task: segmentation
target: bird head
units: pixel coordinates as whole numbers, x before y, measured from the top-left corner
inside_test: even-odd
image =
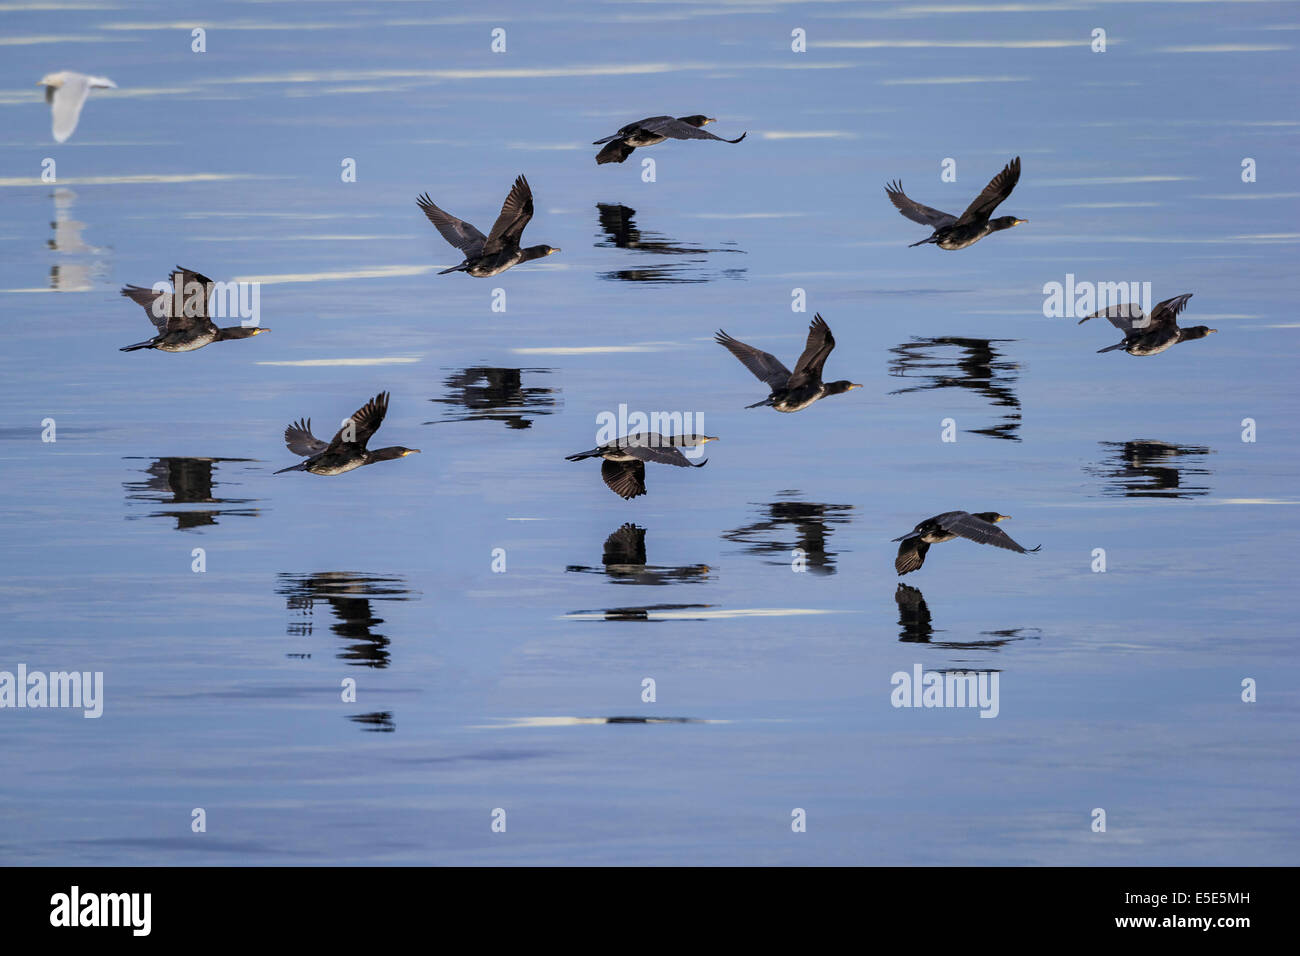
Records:
[[[1183,329],[1182,332],[1182,338],[1187,339],[1193,339],[1205,337],[1209,334],[1217,332],[1217,329],[1210,328],[1202,325]]]
[[[36,85],[57,88],[62,86],[65,81],[66,74],[63,70],[45,75]]]
[[[700,128],[712,122],[716,122],[716,118],[711,118],[701,114],[691,116],[681,117],[680,121],[689,125]]]
[[[998,523],[1005,520],[1010,520],[1012,516],[1003,515],[996,512],[987,512],[983,513],[977,513],[973,516],[991,523]]]
[[[1010,228],[1028,222],[1013,216],[1003,216],[989,221],[994,230],[1001,230]]]
[[[839,394],[863,387],[861,384],[843,380],[839,381],[831,382],[826,384],[826,393],[831,395],[835,394]]]

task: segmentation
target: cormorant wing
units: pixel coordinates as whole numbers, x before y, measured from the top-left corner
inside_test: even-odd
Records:
[[[166,330],[171,311],[172,294],[165,291],[156,292],[152,289],[128,284],[121,289],[121,295],[128,297],[144,308],[150,320],[160,334]],[[155,312],[155,304],[161,296],[162,300]]]
[[[302,457],[312,457],[328,448],[329,444],[315,437],[311,431],[310,419],[302,419],[286,427],[284,435],[285,444],[291,452]]]
[[[957,223],[957,217],[917,202],[906,196],[899,181],[895,181],[884,187],[888,197],[902,215],[913,221],[937,229]]]
[[[482,254],[486,238],[476,227],[447,213],[435,204],[426,193],[417,198],[417,203],[431,223],[435,226],[446,241],[465,255],[467,259],[475,258]]]
[[[681,140],[690,139],[704,139],[735,143],[743,139],[748,133],[744,134],[736,140],[727,140],[703,129],[691,125],[673,117],[664,116],[651,118],[637,123],[636,127],[650,133],[669,138]]]
[[[483,250],[483,254],[491,254],[499,252],[509,244],[518,246],[522,232],[534,214],[533,196],[525,177],[521,174],[515,181],[490,232]]]
[[[929,549],[930,545],[918,537],[914,538],[905,537],[899,547],[895,562],[896,573],[901,576],[917,570],[922,566],[925,556]]]
[[[790,383],[792,387],[812,381],[820,381],[824,363],[836,344],[828,326],[819,314],[815,314],[814,320],[810,324],[805,349],[796,364]]]
[[[604,460],[601,467],[602,479],[609,488],[624,499],[630,499],[647,493],[644,482],[645,472],[644,465],[641,461],[631,462],[615,462]]]
[[[1020,158],[1016,157],[1003,168],[989,183],[981,193],[962,214],[958,221],[965,223],[980,220],[987,220],[998,205],[1009,196],[1020,178]]]
[[[700,467],[688,459],[678,447],[666,444],[666,439],[664,444],[630,444],[621,446],[623,451],[642,462],[653,462],[682,467]]]
[[[186,314],[169,317],[168,331],[177,323],[189,325],[202,321],[208,321],[210,317],[208,306],[215,284],[213,280],[201,274],[177,265],[173,271],[173,278],[176,273],[182,274],[182,288],[176,291],[182,294],[182,313],[188,313],[192,307],[197,307],[197,313],[193,316]],[[202,287],[201,296],[192,302],[188,295],[191,286],[196,284]]]
[[[328,447],[335,448],[350,441],[364,448],[369,440],[379,428],[387,412],[389,393],[381,392],[350,416],[350,422],[353,434],[349,437],[345,437],[345,432],[349,429],[347,424],[340,428],[333,438]]]
[[[754,376],[774,390],[786,388],[792,373],[773,355],[739,341],[720,330],[715,334],[715,341],[729,350]]]
[[[615,140],[623,138],[639,128],[645,128],[646,124],[650,124],[665,120],[670,121],[674,119],[672,116],[658,116],[627,124],[619,129],[615,134],[593,141],[593,145],[599,145],[611,142]]]
[[[991,545],[1020,553],[1036,549],[1025,549],[994,524],[963,511],[943,513],[934,519],[946,532],[983,544]]]
[[[1154,328],[1167,325],[1172,326],[1176,325],[1176,318],[1186,306],[1188,300],[1193,296],[1190,292],[1160,302],[1153,308],[1147,328]]]
[[[1127,334],[1131,331],[1140,323],[1143,328],[1148,327],[1150,323],[1146,321],[1146,317],[1140,306],[1134,303],[1128,304],[1112,305],[1105,309],[1097,311],[1080,319],[1077,324],[1082,324],[1092,318],[1097,317],[1105,317],[1113,326]]]

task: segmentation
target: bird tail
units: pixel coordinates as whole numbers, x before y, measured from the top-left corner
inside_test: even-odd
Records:
[[[744,407],[747,409],[750,409],[759,407],[770,406],[774,404],[774,396],[768,396],[767,398],[759,402]]]
[[[442,275],[462,271],[467,271],[467,262],[462,262],[462,263],[454,267],[442,270],[437,274]]]
[[[277,471],[273,474],[279,474],[294,471],[303,471],[307,470],[308,461],[306,460],[299,463]]]
[[[147,348],[151,348],[153,344],[153,339],[138,343],[136,343],[125,347],[121,347],[120,351],[127,352]]]
[[[565,461],[578,461],[593,457],[597,457],[600,453],[599,449],[591,449],[591,450],[566,456],[565,457]]]
[[[909,248],[929,243],[937,242],[936,237],[932,235],[932,236],[920,241],[916,243],[909,244]]]
[[[1121,342],[1105,348],[1097,350],[1097,354],[1108,352],[1118,349],[1123,349],[1126,343],[1125,341],[1121,341]]]

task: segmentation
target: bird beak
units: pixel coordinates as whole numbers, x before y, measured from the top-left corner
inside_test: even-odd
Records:
[[[704,122],[707,126],[708,123],[712,123],[717,121],[716,118],[706,118]]]
[[[855,383],[851,383],[849,386],[849,390],[851,390],[864,387],[862,386],[864,385]]]
[[[701,441],[701,444],[708,443],[706,442],[720,440],[715,436],[704,436]]]
[[[1018,219],[1016,219],[1014,225],[1024,224],[1028,222],[1028,220]]]
[[[551,248],[547,254],[547,255],[551,255],[563,251],[558,248]]]
[[[999,515],[996,522],[1000,522],[1004,520],[1011,520],[1012,516],[1003,515]]]
[[[1215,333],[1219,330],[1215,329],[1210,329],[1209,332],[1214,333]]]
[[[407,449],[402,453],[401,457],[405,457],[413,453],[421,453],[421,450],[417,449]]]
[[[271,330],[268,328],[262,328],[260,327],[256,329],[252,333],[254,336]]]

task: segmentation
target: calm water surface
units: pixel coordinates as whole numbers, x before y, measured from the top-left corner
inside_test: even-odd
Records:
[[[20,864],[495,863],[1286,864],[1297,857],[1296,446],[1296,22],[1291,3],[1084,3],[1010,11],[868,3],[579,3],[552,5],[270,3],[8,6],[0,15],[0,306],[4,312],[0,429],[0,669],[104,671],[105,714],[7,709],[0,716],[0,861]],[[147,335],[147,321],[117,288],[161,280],[176,262],[220,279],[260,280],[263,336],[182,355],[116,350]],[[1071,274],[1088,281],[1151,281],[1154,299],[1195,292],[1182,321],[1221,331],[1150,359],[1094,352],[1119,337],[1105,323],[1043,318],[1043,286]],[[703,470],[648,468],[648,496],[624,503],[600,484],[598,464],[563,459],[592,444],[597,415],[619,407],[703,414],[710,461]],[[434,273],[458,261],[414,205],[420,191],[486,231],[519,172],[537,195],[526,239],[564,252],[490,280]],[[838,341],[826,373],[865,385],[794,416],[754,408],[765,389],[711,339],[719,327],[792,363],[816,310]],[[392,407],[376,440],[424,452],[333,479],[272,472],[295,462],[280,438],[288,421],[311,415],[322,433],[384,388]],[[892,210],[880,187],[897,176],[919,201],[957,212],[1016,154],[1025,173],[1003,210],[1030,222],[960,253],[906,247],[926,234]],[[950,509],[1002,511],[1030,557],[953,542],[898,587],[890,539]],[[597,168],[591,141],[642,115],[706,112],[742,144],[670,143]],[[890,676],[916,666],[997,673],[1000,710],[893,708]],[[69,143],[54,145],[37,78],[60,68],[107,75],[120,87],[93,94]],[[207,53],[190,52],[190,26],[207,27]],[[44,157],[57,160],[58,184],[39,182]],[[1240,701],[1242,679],[1258,680],[1258,703]],[[495,26],[507,29],[507,53],[488,49]],[[808,52],[789,51],[793,28],[807,30]],[[494,807],[508,811],[507,833],[490,832]],[[1107,29],[1107,53],[1088,49],[1095,27]],[[790,832],[793,808],[807,810],[807,833]],[[190,833],[194,807],[206,809],[207,833]]]

